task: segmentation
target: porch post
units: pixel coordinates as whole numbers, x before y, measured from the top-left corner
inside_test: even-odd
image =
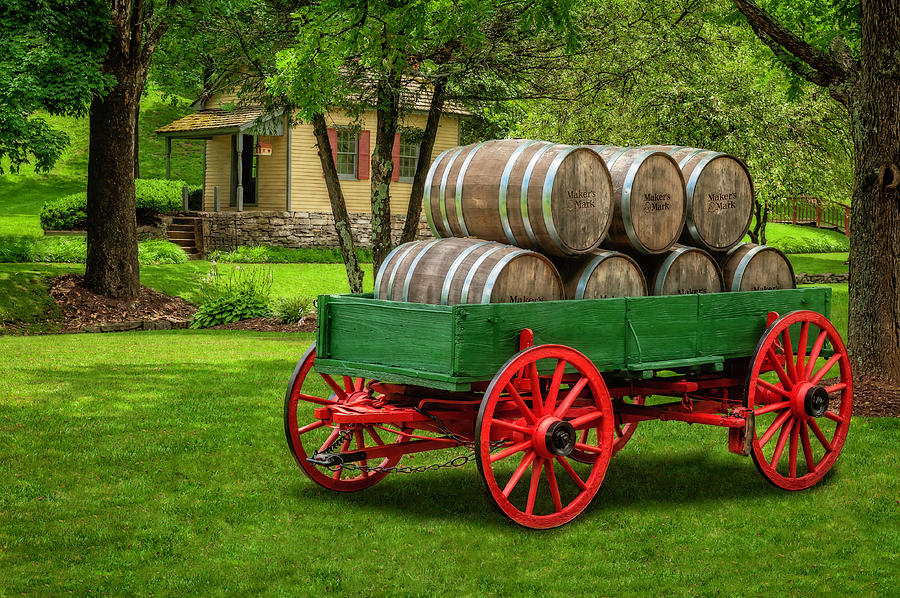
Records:
[[[170,166],[171,160],[171,150],[172,142],[171,137],[166,136],[166,151],[165,155],[166,173],[166,178],[168,181],[171,177],[171,170]]]
[[[286,211],[291,212],[291,157],[292,143],[291,130],[292,126],[290,114],[289,114],[285,116],[285,120],[286,158]]]
[[[243,197],[242,174],[243,167],[242,162],[243,140],[243,135],[239,130],[237,134],[236,145],[237,169],[236,173],[237,177],[236,197],[237,211],[242,213],[243,209]]]

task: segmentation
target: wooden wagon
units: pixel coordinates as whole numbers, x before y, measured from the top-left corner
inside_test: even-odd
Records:
[[[777,487],[795,491],[813,486],[830,470],[841,450],[851,420],[852,386],[849,355],[829,320],[831,293],[826,287],[784,290],[544,302],[442,306],[376,300],[367,295],[327,295],[319,298],[318,339],[296,366],[286,394],[284,416],[288,445],[299,466],[315,482],[334,491],[355,491],[371,486],[392,472],[414,470],[399,463],[404,454],[468,446],[473,452],[430,467],[453,466],[474,459],[490,499],[503,514],[525,527],[544,528],[565,524],[581,512],[598,492],[611,457],[627,443],[639,421],[659,419],[726,427],[729,451],[751,456],[762,475]]]

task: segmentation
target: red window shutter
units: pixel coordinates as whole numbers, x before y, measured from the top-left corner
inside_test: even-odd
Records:
[[[337,129],[333,128],[328,128],[327,133],[331,150],[332,158],[336,167],[337,155],[336,149],[337,143]],[[323,178],[325,177],[324,170],[323,172]]]
[[[398,131],[395,135],[392,150],[393,171],[392,176],[392,181],[399,181],[400,177],[400,134]]]
[[[370,130],[363,130],[359,132],[358,141],[358,152],[357,177],[360,181],[369,179],[370,173]]]

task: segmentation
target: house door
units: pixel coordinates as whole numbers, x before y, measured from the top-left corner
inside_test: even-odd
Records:
[[[243,187],[243,203],[246,205],[257,205],[257,186],[256,182],[257,176],[257,156],[254,155],[255,141],[255,137],[250,135],[242,135],[242,148],[240,165],[238,165],[236,142],[237,136],[234,137],[233,167],[232,173],[234,173],[233,182],[234,187],[232,195],[232,205],[236,205],[237,190],[237,168],[241,168],[241,183]]]

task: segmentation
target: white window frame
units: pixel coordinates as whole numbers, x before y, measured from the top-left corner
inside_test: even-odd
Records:
[[[399,182],[412,183],[414,179],[414,174],[417,167],[420,154],[420,150],[421,142],[410,142],[405,145],[415,145],[415,156],[410,156],[408,155],[404,156],[402,152],[404,144],[402,137],[400,139],[399,155],[397,167],[400,172],[402,160],[405,158],[414,158],[413,167],[413,176],[407,177],[400,175],[398,180]]]
[[[335,166],[338,171],[338,178],[342,180],[358,180],[359,164],[359,134],[354,129],[346,128],[337,128],[337,132],[335,152]],[[353,173],[340,173],[338,164],[339,162],[338,157],[341,155],[351,155],[352,152],[340,151],[340,137],[342,133],[353,135],[354,141],[353,145],[354,149],[352,153],[354,169]]]

